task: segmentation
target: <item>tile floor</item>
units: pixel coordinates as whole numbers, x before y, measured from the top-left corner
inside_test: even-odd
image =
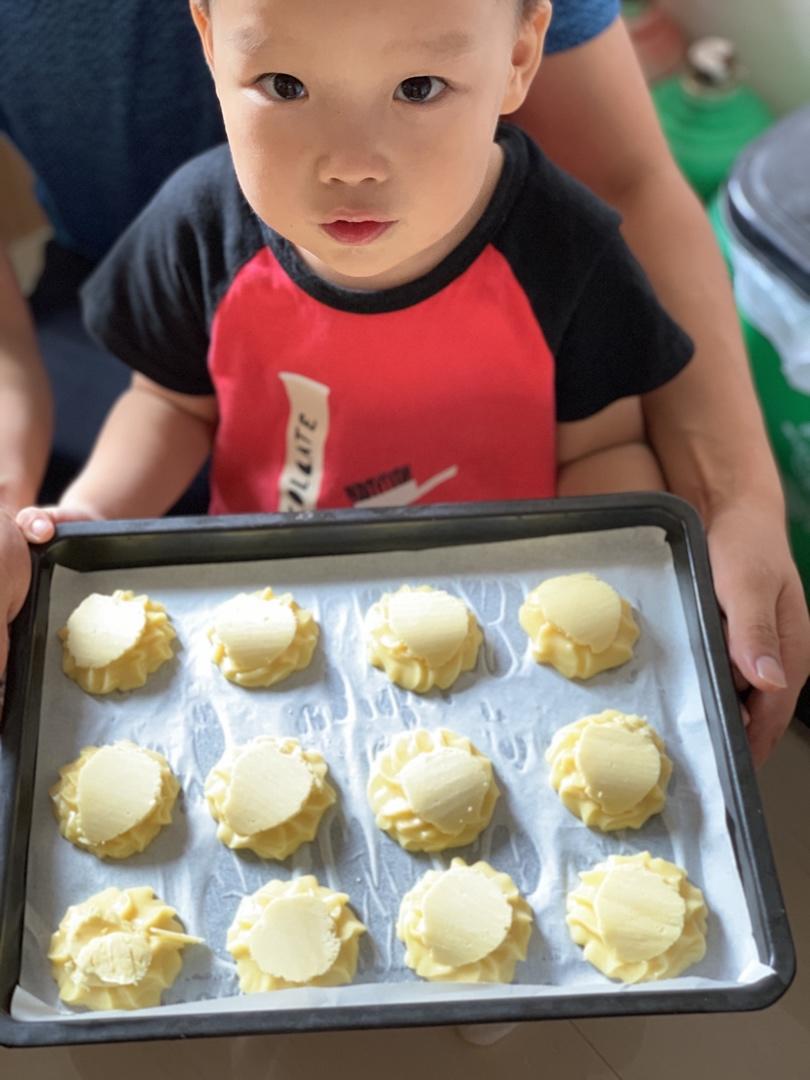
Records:
[[[694,1080],[810,1080],[810,730],[794,724],[760,778],[768,823],[798,954],[799,971],[793,986],[775,1006],[763,1012],[748,1014],[526,1023],[492,1047],[474,1047],[462,1041],[455,1029],[444,1028],[213,1040],[37,1050],[0,1050],[0,1080],[226,1080],[313,1080],[327,1076],[357,1080],[410,1080],[420,1075],[429,1080],[483,1080],[502,1075],[512,1080]]]

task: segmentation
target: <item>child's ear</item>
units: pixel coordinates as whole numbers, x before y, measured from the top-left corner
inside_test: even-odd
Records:
[[[544,0],[538,6],[533,15],[523,20],[513,46],[510,72],[507,86],[500,110],[501,115],[512,113],[522,105],[541,61],[545,37],[552,13],[551,5]]]
[[[206,62],[213,76],[213,57],[212,28],[209,5],[210,1],[206,3],[201,0],[189,0],[189,4],[191,15],[200,37]]]

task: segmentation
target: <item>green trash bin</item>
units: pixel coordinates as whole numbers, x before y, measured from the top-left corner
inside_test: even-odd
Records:
[[[696,40],[688,49],[685,71],[652,87],[652,94],[660,122],[675,160],[688,181],[703,201],[708,201],[726,178],[739,152],[772,124],[772,116],[764,102],[742,81],[733,43],[721,38],[712,37]]]
[[[710,217],[731,271],[754,381],[785,490],[792,548],[810,599],[810,105],[792,114],[750,145],[737,161],[728,182],[709,207]]]

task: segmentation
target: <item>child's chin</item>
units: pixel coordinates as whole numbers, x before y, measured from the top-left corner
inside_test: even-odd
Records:
[[[389,280],[400,271],[407,276],[407,258],[394,256],[390,251],[373,250],[374,245],[330,245],[318,245],[318,250],[309,252],[309,258],[303,258],[315,272],[326,279],[339,277],[341,285],[348,288],[367,289],[378,289],[388,287],[400,282]],[[299,247],[299,255],[303,250]]]
[[[391,272],[401,265],[402,260],[389,257],[383,257],[381,253],[376,253],[363,246],[353,247],[349,246],[337,252],[329,251],[321,260],[325,266],[334,271],[357,279],[359,285],[362,285],[363,279],[377,276]]]

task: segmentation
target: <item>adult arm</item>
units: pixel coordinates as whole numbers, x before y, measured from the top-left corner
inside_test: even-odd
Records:
[[[52,430],[52,403],[48,379],[40,358],[30,313],[18,286],[10,262],[0,246],[0,508],[13,512],[35,499],[44,471],[50,449]]]
[[[6,254],[0,245],[0,676],[5,668],[8,644],[8,626],[22,606],[30,580],[30,562],[27,547],[12,517],[20,507],[35,498],[41,481],[50,447],[52,423],[52,406],[49,383],[40,359],[31,318]]]
[[[0,688],[2,687],[2,677],[5,670],[8,651],[8,626],[16,616],[22,606],[30,584],[30,560],[27,545],[23,536],[13,519],[6,511],[0,510]],[[2,705],[2,693],[0,689],[0,705]]]
[[[643,399],[647,435],[660,461],[668,487],[698,507],[707,529],[716,591],[728,622],[729,649],[733,661],[752,688],[746,703],[752,720],[749,732],[754,759],[761,764],[780,737],[792,716],[797,696],[810,668],[810,628],[802,588],[789,551],[784,523],[784,502],[751,380],[728,279],[705,213],[671,159],[624,25],[620,21],[582,46],[545,58],[523,107],[515,117],[555,160],[622,213],[624,237],[643,266],[667,310],[691,335],[697,348],[693,361],[680,375]]]

